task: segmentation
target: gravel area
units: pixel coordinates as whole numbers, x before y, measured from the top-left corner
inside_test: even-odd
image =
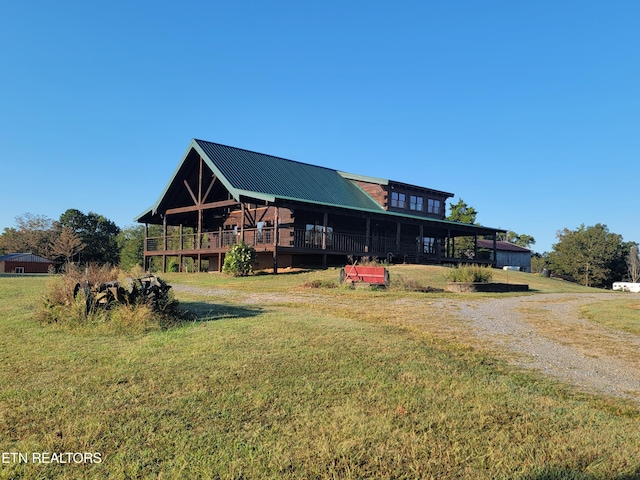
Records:
[[[611,294],[545,294],[473,301],[461,300],[443,300],[438,302],[440,307],[445,308],[458,315],[468,323],[474,334],[509,353],[513,363],[523,367],[535,369],[588,391],[598,391],[606,394],[632,399],[640,403],[640,365],[636,358],[615,354],[617,345],[627,349],[640,350],[640,340],[637,336],[599,326],[580,318],[580,307],[587,304],[618,297]],[[526,311],[536,311],[538,318],[542,316],[547,324],[561,322],[563,328],[569,329],[589,328],[591,332],[596,331],[608,348],[598,348],[591,352],[582,345],[573,345],[559,338],[553,338],[538,329],[528,316]]]

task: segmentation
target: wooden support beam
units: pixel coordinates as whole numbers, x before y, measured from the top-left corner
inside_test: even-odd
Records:
[[[178,214],[181,213],[196,212],[202,210],[221,208],[228,206],[236,206],[240,203],[235,200],[224,200],[215,202],[207,203],[200,205],[196,205],[184,207],[180,207],[166,210],[166,215]]]
[[[198,199],[197,204],[200,205],[202,204],[202,194],[203,172],[203,161],[202,157],[200,157],[199,162],[199,167],[198,188]]]
[[[208,187],[205,193],[202,198],[202,202],[205,202],[208,197],[209,194],[217,179],[218,178],[214,175],[213,174],[211,182]]]
[[[185,180],[183,180],[183,182],[189,193],[195,205],[196,204],[197,206],[198,202],[198,201],[196,197],[188,183],[185,178]]]

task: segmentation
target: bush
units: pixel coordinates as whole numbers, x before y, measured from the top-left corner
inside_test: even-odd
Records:
[[[461,266],[459,265],[448,273],[447,278],[450,282],[456,282],[465,283],[469,282],[480,283],[488,283],[491,281],[493,273],[489,267],[482,267],[475,265],[465,265]]]
[[[247,276],[253,272],[253,264],[257,256],[255,249],[242,242],[230,247],[226,253],[222,271],[234,276]]]

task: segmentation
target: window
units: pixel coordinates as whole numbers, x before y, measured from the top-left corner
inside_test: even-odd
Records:
[[[17,274],[24,274],[24,267],[22,266],[16,266],[14,272]]]
[[[435,238],[431,237],[424,237],[423,240],[423,253],[428,254],[434,254],[436,253],[435,248]]]
[[[409,204],[410,210],[421,211],[423,211],[423,197],[419,196],[410,195],[410,200]]]
[[[305,246],[315,248],[322,248],[322,240],[324,228],[322,225],[308,224],[307,223],[305,231]],[[326,244],[327,248],[331,247],[333,243],[333,227],[326,227]]]
[[[392,192],[392,196],[391,205],[392,207],[401,208],[406,208],[406,193]]]
[[[260,221],[255,225],[257,226],[256,235],[256,243],[263,243],[264,239],[264,232],[263,230],[264,226],[264,222]]]
[[[441,200],[431,199],[432,198],[428,199],[428,205],[427,209],[428,213],[439,214],[441,214]]]

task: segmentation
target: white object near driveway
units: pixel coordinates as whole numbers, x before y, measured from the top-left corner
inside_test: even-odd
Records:
[[[639,293],[640,291],[640,283],[622,282],[614,282],[612,288],[613,290],[626,291],[635,293]]]

